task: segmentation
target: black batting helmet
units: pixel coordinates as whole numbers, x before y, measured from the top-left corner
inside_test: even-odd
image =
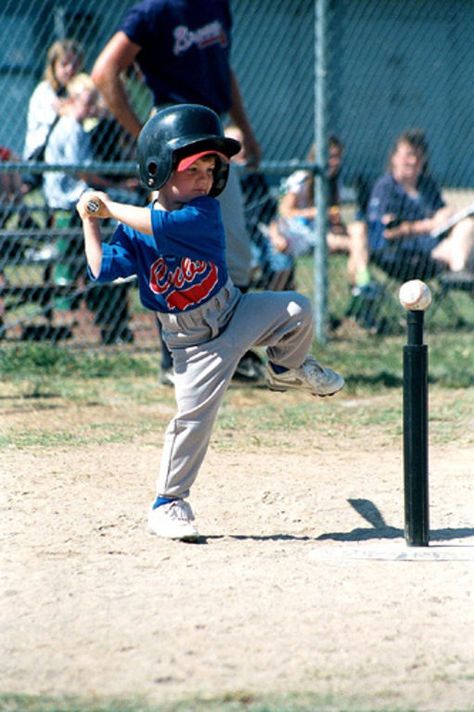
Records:
[[[217,114],[209,108],[195,104],[182,104],[169,107],[159,111],[149,119],[140,132],[137,145],[138,168],[141,182],[149,189],[156,190],[165,184],[182,159],[202,153],[215,151],[218,157],[214,174],[214,179],[210,194],[215,197],[221,193],[227,182],[229,167],[228,162],[225,158],[229,159],[240,150],[240,142],[225,136],[221,122]]]

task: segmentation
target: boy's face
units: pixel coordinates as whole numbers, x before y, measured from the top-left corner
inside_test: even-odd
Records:
[[[177,203],[186,203],[196,198],[208,195],[212,187],[214,179],[213,171],[216,163],[216,158],[213,156],[207,156],[198,159],[190,166],[182,171],[174,171],[170,179],[160,190],[160,195],[165,194],[167,198],[172,200]]]

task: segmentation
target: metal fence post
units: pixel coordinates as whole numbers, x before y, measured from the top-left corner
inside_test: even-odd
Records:
[[[315,333],[317,341],[322,344],[326,343],[327,337],[327,295],[328,289],[327,266],[327,246],[326,242],[327,224],[327,188],[325,174],[328,153],[326,123],[327,103],[326,92],[327,55],[326,48],[327,0],[315,0],[315,30],[314,34],[315,44],[315,123],[314,132],[318,163],[323,169],[316,174],[315,187],[315,203],[317,210],[317,216],[315,224],[316,236],[316,242],[314,250],[314,307]]]
[[[54,32],[56,39],[60,40],[66,38],[66,9],[64,5],[57,5],[54,9]]]

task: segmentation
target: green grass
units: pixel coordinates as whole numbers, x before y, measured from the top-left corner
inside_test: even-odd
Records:
[[[76,447],[135,441],[156,444],[175,410],[174,390],[158,386],[156,355],[119,353],[109,355],[70,351],[64,347],[49,347],[42,345],[24,345],[3,349],[0,358],[0,412],[14,416],[1,418],[0,447],[35,448]],[[220,450],[233,450],[239,447],[293,449],[310,434],[349,441],[366,440],[370,431],[392,442],[401,436],[402,376],[402,339],[393,338],[377,341],[335,341],[323,348],[314,348],[319,358],[339,369],[346,376],[347,386],[339,398],[323,401],[301,396],[295,392],[280,396],[263,388],[230,388],[220,409],[212,437],[213,448]],[[446,443],[455,438],[462,444],[472,442],[472,412],[474,408],[474,389],[469,387],[474,379],[471,339],[464,335],[447,334],[430,348],[430,399],[429,422],[431,443]]]
[[[148,375],[155,371],[156,357],[147,356],[140,354],[136,356],[125,352],[109,355],[103,352],[84,352],[47,344],[27,344],[23,344],[3,347],[0,353],[0,378],[20,379],[40,376],[45,377],[103,378],[107,377],[138,376]]]
[[[313,694],[272,696],[258,697],[250,694],[237,692],[218,698],[202,698],[172,702],[155,705],[140,701],[108,700],[80,700],[73,698],[64,698],[60,699],[22,695],[0,695],[0,712],[416,712],[414,707],[382,707],[362,706],[355,701],[347,700],[337,700],[332,696],[322,696]],[[473,712],[474,707],[470,706],[456,712]]]
[[[34,384],[52,382],[56,379],[126,379],[156,376],[158,359],[155,353],[150,354],[122,352],[114,353],[76,351],[70,348],[43,344],[22,344],[3,347],[0,353],[0,381],[30,380]],[[335,339],[323,347],[316,345],[313,350],[319,359],[335,366],[346,376],[348,391],[354,393],[364,392],[375,393],[401,386],[404,336],[383,337],[365,336],[357,339]],[[448,388],[466,388],[474,385],[474,349],[471,331],[432,332],[427,328],[425,338],[429,351],[429,382]]]
[[[405,337],[372,337],[364,340],[350,341],[334,341],[324,348],[316,348],[316,352],[321,359],[336,364],[347,377],[347,387],[350,392],[370,391],[379,392],[384,389],[399,388],[402,384],[403,356],[403,348],[406,342]],[[474,385],[474,352],[472,332],[444,332],[440,334],[427,331],[425,335],[425,342],[428,346],[429,382],[447,388],[467,388]]]

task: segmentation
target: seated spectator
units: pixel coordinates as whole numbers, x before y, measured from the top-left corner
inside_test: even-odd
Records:
[[[44,76],[33,92],[28,104],[27,123],[23,155],[26,160],[30,159],[34,154],[48,139],[48,134],[57,117],[63,113],[67,102],[66,95],[66,87],[68,83],[76,74],[82,70],[84,58],[82,47],[75,40],[63,39],[53,43],[47,53]],[[41,176],[33,174],[24,178],[29,182],[31,188],[41,187]]]
[[[329,200],[328,220],[329,228],[326,238],[329,254],[341,253],[348,254],[347,268],[350,291],[350,300],[345,315],[356,319],[362,327],[370,329],[374,328],[373,309],[379,294],[379,286],[372,280],[369,268],[369,259],[366,222],[358,216],[356,220],[346,225],[342,219],[340,203],[341,185],[340,175],[342,166],[343,146],[341,141],[333,134],[329,139],[328,168],[327,173]],[[299,170],[289,176],[283,184],[283,194],[279,203],[277,219],[272,222],[269,229],[269,234],[275,250],[284,254],[289,254],[296,258],[303,255],[311,254],[315,243],[315,221],[317,209],[314,204],[314,176],[311,171]],[[313,162],[315,158],[314,146],[308,154],[308,161]]]
[[[428,146],[424,133],[418,129],[404,131],[396,140],[390,153],[387,173],[377,180],[371,193],[368,210],[369,242],[372,259],[382,267],[389,268],[391,263],[396,267],[410,262],[419,268],[421,277],[428,258],[454,272],[474,269],[474,220],[469,217],[463,219],[444,234],[438,235],[442,226],[455,212],[445,204],[437,184],[430,174],[428,164]]]
[[[0,173],[0,228],[4,228],[12,213],[12,204],[15,202],[21,188],[21,180],[18,174],[13,173]],[[10,257],[11,245],[2,240],[0,255],[0,287],[3,287],[6,283],[4,272],[4,267]],[[17,159],[8,147],[0,146],[0,161],[11,161]],[[3,299],[0,299],[0,340],[5,337],[4,319],[5,307]]]
[[[342,220],[340,206],[340,173],[342,165],[343,145],[337,137],[331,136],[329,140],[328,170],[327,174],[329,193],[329,230],[327,234],[327,244],[329,253],[345,253],[349,254],[348,265],[349,284],[359,287],[364,287],[370,283],[368,260],[367,234],[364,222],[358,220],[347,225]],[[271,236],[276,249],[292,253],[296,256],[309,254],[314,246],[314,223],[316,215],[316,208],[314,204],[314,175],[309,171],[299,170],[288,177],[284,186],[278,209],[278,219],[271,226]],[[314,149],[308,156],[309,161],[314,161]]]

